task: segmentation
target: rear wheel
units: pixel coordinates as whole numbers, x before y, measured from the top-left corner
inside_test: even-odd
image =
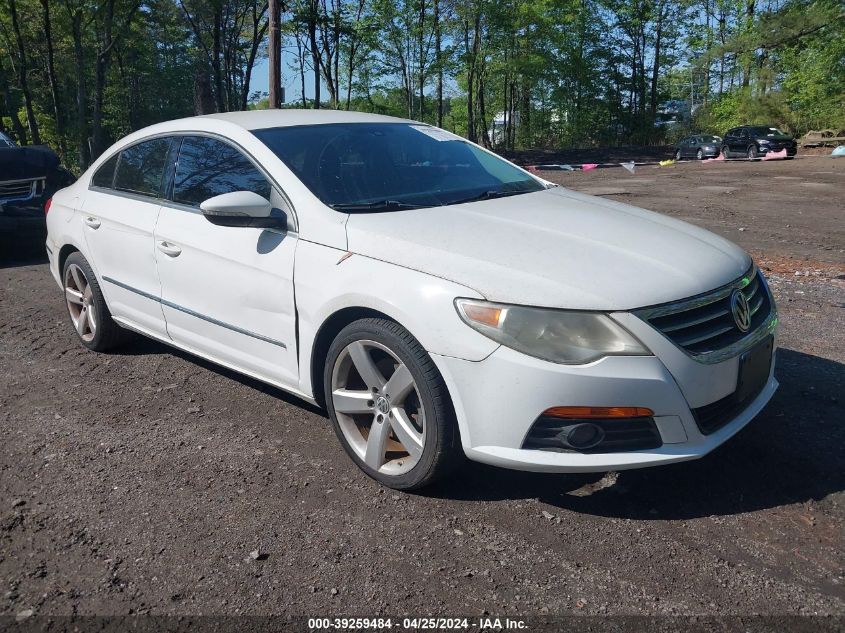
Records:
[[[72,325],[83,345],[89,349],[100,352],[107,351],[125,341],[131,334],[119,326],[113,321],[96,278],[88,262],[80,252],[73,252],[67,259],[64,264],[62,277],[66,303]]]
[[[725,159],[729,158],[729,148],[725,145],[723,145],[721,149],[721,154]]]
[[[389,487],[408,490],[420,488],[430,484],[451,470],[461,455],[459,436],[447,389],[434,363],[416,339],[396,323],[383,319],[363,319],[350,324],[339,333],[329,349],[324,375],[325,399],[336,435],[351,458],[366,474]]]

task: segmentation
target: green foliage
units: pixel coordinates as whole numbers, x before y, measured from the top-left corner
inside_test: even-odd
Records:
[[[306,86],[305,107],[313,107],[315,52],[322,106],[374,112],[431,122],[499,149],[666,142],[693,130],[721,134],[729,127],[749,123],[775,124],[799,135],[809,129],[845,127],[845,10],[839,0],[464,0],[292,0],[285,5],[282,23],[287,107],[302,107],[301,86]],[[47,3],[51,25],[52,73],[42,0],[3,0],[0,4],[0,128],[31,143],[36,134],[60,152],[66,164],[85,166],[94,140],[105,146],[130,132],[159,121],[222,109],[267,108],[267,98],[249,89],[249,72],[266,53],[267,11],[261,0],[57,0]],[[671,126],[656,125],[668,100],[687,104],[689,112]],[[20,40],[10,12],[15,6]]]

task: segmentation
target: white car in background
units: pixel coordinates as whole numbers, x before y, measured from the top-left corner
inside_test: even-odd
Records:
[[[65,294],[71,322],[84,346],[105,352],[131,329],[326,406],[341,444],[361,470],[392,488],[417,489],[447,472],[460,456],[508,468],[550,472],[603,471],[665,464],[701,457],[736,433],[761,410],[778,386],[772,373],[777,311],[762,274],[740,248],[704,230],[658,214],[557,187],[448,132],[411,121],[349,112],[284,110],[230,113],[166,122],[138,131],[115,144],[73,185],[54,195],[48,216],[50,270]]]

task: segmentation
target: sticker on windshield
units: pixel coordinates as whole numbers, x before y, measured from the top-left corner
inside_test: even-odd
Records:
[[[425,135],[438,141],[451,141],[460,140],[460,138],[450,133],[436,127],[421,125],[411,125],[410,127]]]

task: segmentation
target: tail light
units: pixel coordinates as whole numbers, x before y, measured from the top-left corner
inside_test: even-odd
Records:
[[[46,201],[46,202],[44,206],[45,216],[48,214],[52,203],[52,198],[51,198]]]

